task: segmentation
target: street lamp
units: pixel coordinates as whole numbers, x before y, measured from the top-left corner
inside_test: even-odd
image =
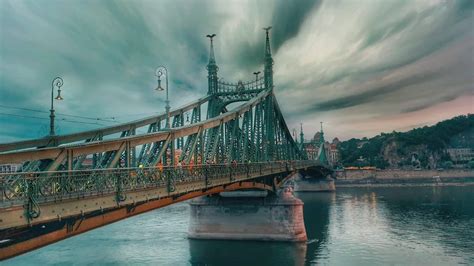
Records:
[[[54,96],[54,88],[57,87],[58,89],[58,93],[56,97],[54,99],[59,100],[63,100],[63,98],[61,96],[61,88],[63,85],[63,80],[61,77],[57,77],[53,79],[51,89],[51,100],[50,119],[50,131],[49,135],[54,137],[55,133],[54,120],[55,116],[54,112],[55,112],[54,107],[53,94]]]
[[[256,83],[258,80],[258,75],[262,72],[258,71],[253,73],[256,77]]]
[[[170,129],[170,114],[169,97],[168,76],[168,72],[167,68],[163,66],[159,66],[156,70],[155,75],[158,79],[157,78],[158,85],[156,89],[154,90],[161,91],[166,90],[166,102],[165,100],[166,105],[165,107],[167,119],[166,117],[166,128]],[[161,77],[164,76],[166,80],[166,89],[164,89],[161,85]]]
[[[255,89],[258,89],[258,75],[262,72],[258,71],[257,72],[253,72],[254,75],[256,76]]]

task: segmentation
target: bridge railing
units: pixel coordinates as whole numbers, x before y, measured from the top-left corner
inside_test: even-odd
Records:
[[[218,93],[230,93],[250,91],[254,91],[261,90],[265,89],[264,82],[264,78],[262,77],[257,80],[249,81],[244,82],[240,81],[236,83],[232,83],[221,80],[218,81]]]
[[[279,161],[277,162],[241,163],[221,164],[191,165],[176,167],[123,168],[107,169],[97,169],[66,171],[42,172],[24,172],[0,174],[0,207],[23,205],[54,201],[115,193],[119,201],[125,192],[160,187],[166,188],[169,193],[173,192],[176,185],[193,182],[203,182],[204,187],[211,185],[214,180],[228,178],[228,184],[238,179],[247,178],[251,176],[267,175],[273,173],[280,173],[315,165],[315,161]]]

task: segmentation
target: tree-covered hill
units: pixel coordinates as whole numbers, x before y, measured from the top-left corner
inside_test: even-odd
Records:
[[[412,164],[414,160],[418,160],[422,168],[436,167],[436,164],[442,161],[449,161],[449,155],[444,151],[448,148],[470,148],[474,149],[474,114],[456,116],[451,119],[440,122],[433,126],[427,126],[411,130],[407,132],[401,132],[383,133],[369,139],[365,138],[361,139],[351,139],[340,143],[339,148],[342,166],[375,166],[379,168],[396,167],[404,167]]]

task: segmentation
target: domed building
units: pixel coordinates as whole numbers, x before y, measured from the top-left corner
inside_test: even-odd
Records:
[[[321,131],[315,133],[313,137],[309,142],[305,142],[302,146],[306,152],[309,160],[317,160],[328,161],[326,162],[333,166],[338,165],[340,157],[338,147],[341,141],[337,137],[332,140],[332,144],[324,140],[324,133],[321,127]],[[325,146],[323,151],[320,150],[321,142]]]
[[[319,142],[320,138],[321,138],[321,134],[320,132],[316,132],[314,135],[313,139],[311,140],[314,142]]]

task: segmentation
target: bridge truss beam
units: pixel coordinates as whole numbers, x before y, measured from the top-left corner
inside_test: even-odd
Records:
[[[4,259],[86,231],[97,227],[157,208],[195,197],[240,189],[261,189],[275,192],[284,182],[291,172],[317,166],[317,161],[289,161],[285,162],[275,162],[231,165],[209,165],[181,168],[168,167],[163,169],[155,168],[112,169],[80,171],[68,171],[58,172],[44,177],[44,172],[34,173],[24,173],[21,178],[21,184],[27,187],[24,194],[10,194],[3,190],[3,195],[11,198],[2,197],[0,204],[1,219],[0,224],[0,238],[11,240],[0,244],[0,259]]]

